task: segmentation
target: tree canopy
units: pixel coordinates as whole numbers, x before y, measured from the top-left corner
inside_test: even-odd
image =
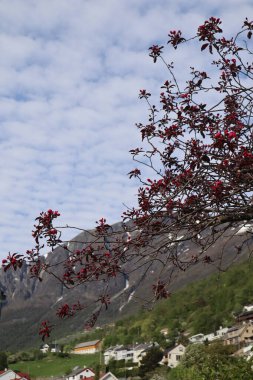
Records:
[[[253,374],[251,361],[246,361],[245,359],[231,356],[231,347],[225,346],[221,343],[215,343],[207,346],[198,344],[187,347],[186,352],[180,364],[176,369],[171,371],[171,376],[167,377],[172,380],[202,379],[209,380],[214,380],[218,379],[223,380],[231,380],[242,379],[244,380],[251,379]]]
[[[84,243],[82,250],[71,250],[62,235],[63,228],[54,225],[60,212],[51,210],[41,213],[36,222],[33,233],[35,247],[22,254],[10,254],[3,262],[4,270],[17,269],[25,262],[29,264],[31,275],[41,280],[41,273],[45,271],[56,277],[68,288],[92,281],[102,281],[107,284],[121,273],[128,274],[125,264],[131,262],[134,270],[158,261],[161,267],[153,287],[153,295],[155,299],[165,298],[169,296],[170,269],[175,267],[185,271],[197,262],[212,263],[213,259],[207,250],[228,232],[230,242],[236,238],[236,232],[230,232],[241,224],[245,224],[253,218],[252,192],[253,188],[253,172],[252,103],[253,99],[252,80],[253,72],[251,44],[253,22],[246,18],[240,31],[233,36],[226,37],[222,30],[222,23],[219,18],[211,17],[202,24],[192,36],[186,37],[179,31],[171,30],[168,35],[169,51],[182,49],[190,44],[198,44],[200,53],[210,60],[206,71],[191,66],[188,80],[183,84],[177,78],[173,62],[168,62],[164,57],[164,46],[152,45],[148,52],[154,63],[161,62],[167,71],[169,77],[161,86],[159,105],[152,104],[151,93],[145,89],[140,90],[139,98],[146,102],[149,110],[148,123],[137,123],[143,145],[130,151],[137,166],[128,175],[140,180],[138,195],[138,207],[127,208],[123,216],[121,231],[116,231],[102,217],[93,231],[89,232],[91,239]],[[42,258],[41,250],[45,244],[52,250],[61,245],[68,253],[68,258],[58,264],[63,270],[62,276],[56,275],[55,264],[51,265]],[[106,284],[103,294],[98,295],[97,302],[99,306],[88,322],[90,326],[94,324],[101,310],[110,304],[110,295]],[[57,313],[60,318],[70,317],[83,307],[79,302],[73,305],[62,304]],[[179,247],[182,242],[190,242],[194,247],[194,255],[181,254]],[[233,244],[238,254],[243,250],[252,236],[247,236]],[[51,327],[45,320],[40,333],[44,337],[49,335]],[[151,175],[146,178],[147,169]]]

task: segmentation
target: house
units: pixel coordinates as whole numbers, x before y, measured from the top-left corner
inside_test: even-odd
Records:
[[[100,351],[101,343],[101,341],[99,340],[93,340],[95,341],[90,341],[81,343],[76,345],[74,348],[72,352],[74,354],[92,354]]]
[[[237,315],[236,319],[237,323],[240,323],[249,321],[253,321],[253,310],[252,310],[248,309],[250,310],[245,310],[241,313],[238,315]]]
[[[0,371],[0,380],[15,380],[13,379],[20,380],[30,380],[30,378],[28,374],[15,371],[14,371],[10,369],[8,369]]]
[[[50,352],[55,353],[62,351],[60,350],[60,346],[58,344],[54,343],[52,344],[44,344],[40,347],[40,351],[44,353]]]
[[[111,359],[114,359],[115,361],[114,347],[109,347],[109,348],[105,350],[103,354],[104,358],[104,364],[107,365]]]
[[[118,380],[118,378],[110,372],[107,373],[101,377],[100,378],[99,380]]]
[[[111,347],[107,349],[104,353],[104,362],[106,365],[108,364],[110,360],[127,360],[125,361],[133,360],[133,349],[126,347],[122,345],[118,345],[118,346]]]
[[[224,335],[228,332],[229,328],[228,327],[224,327],[224,329],[221,325],[219,329],[219,331],[218,329],[215,333],[216,339],[220,339],[224,337]]]
[[[45,353],[49,352],[49,345],[48,344],[44,344],[40,347],[40,351],[44,353]]]
[[[234,326],[228,329],[227,333],[225,334],[223,338],[225,346],[226,345],[231,345],[231,344],[244,346],[253,342],[253,325],[252,321],[247,323],[243,323],[242,325]]]
[[[133,359],[133,350],[131,348],[122,346],[116,346],[116,348],[114,350],[114,359],[117,360],[124,360],[128,361]]]
[[[200,333],[198,334],[197,334],[193,336],[192,335],[189,339],[190,343],[203,343],[205,339],[205,338],[204,334]]]
[[[202,341],[208,341],[210,342],[215,340],[222,339],[228,331],[229,329],[228,327],[222,328],[224,327],[220,326],[219,330],[218,330],[213,333],[209,333],[211,334],[204,335],[204,340]]]
[[[49,345],[50,347],[50,351],[53,353],[57,353],[61,352],[61,348],[60,345],[59,345],[55,343]]]
[[[175,368],[179,363],[185,352],[186,348],[184,345],[180,344],[170,349],[166,352],[167,359],[167,363],[168,367],[173,368]]]
[[[145,356],[147,351],[154,347],[160,346],[157,344],[159,343],[143,343],[141,344],[136,344],[135,346],[129,347],[128,347],[121,345],[116,346],[108,348],[104,353],[104,363],[107,365],[111,359],[118,361],[119,360],[131,361],[140,365],[141,360]]]
[[[139,367],[141,365],[141,361],[142,359],[146,354],[149,350],[155,347],[159,347],[159,344],[155,342],[150,342],[152,343],[145,343],[139,344],[133,347],[133,360],[132,358],[133,363],[137,363]]]
[[[86,380],[84,379],[90,380],[94,380],[95,376],[95,372],[92,369],[84,367],[85,368],[75,367],[71,373],[67,376],[66,375],[66,380]]]

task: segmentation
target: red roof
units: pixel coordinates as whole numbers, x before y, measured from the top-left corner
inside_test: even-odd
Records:
[[[16,372],[16,374],[19,374],[17,375],[23,378],[27,378],[25,379],[30,380],[30,378],[29,374],[20,372]]]
[[[10,370],[14,372],[18,377],[28,379],[26,380],[30,380],[30,376],[26,373],[19,372],[17,371],[13,371],[11,368]],[[8,371],[8,369],[6,370],[2,370],[0,371],[0,375],[3,374]],[[10,379],[13,380],[17,380],[17,378],[13,378],[15,379]]]

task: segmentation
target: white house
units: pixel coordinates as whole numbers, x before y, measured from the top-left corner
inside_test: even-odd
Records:
[[[133,347],[133,360],[132,358],[133,363],[138,363],[138,366],[140,366],[142,358],[146,355],[147,351],[155,347],[159,347],[159,344],[155,342],[151,342],[153,343],[147,343],[139,344]]]
[[[186,348],[186,347],[181,344],[178,345],[168,351],[167,352],[167,365],[171,368],[175,368],[180,362],[185,352]]]
[[[202,343],[206,341],[210,341],[209,342],[223,338],[227,332],[229,328],[227,327],[223,328],[221,325],[220,328],[216,331],[214,333],[210,333],[205,335],[201,333],[195,335],[190,337],[189,339],[190,343]]]
[[[143,344],[138,344],[132,347],[126,347],[122,345],[120,345],[113,347],[108,348],[104,353],[104,363],[107,365],[111,359],[113,359],[117,361],[122,360],[131,361],[134,363],[138,363],[139,366],[141,361],[144,356],[145,356],[147,351],[154,347],[160,346],[157,344],[159,343],[141,343]]]
[[[60,346],[57,344],[56,343],[52,344],[45,344],[47,343],[43,344],[40,348],[40,351],[44,353],[50,352],[55,353],[60,352]]]
[[[104,353],[104,363],[107,365],[111,359],[119,361],[120,360],[127,360],[125,361],[133,360],[133,349],[126,347],[122,345],[118,345],[118,346],[108,348]]]
[[[30,380],[30,378],[28,374],[14,371],[10,369],[8,369],[0,371],[0,380],[15,380],[13,379],[20,380]]]
[[[118,380],[118,378],[110,372],[107,373],[100,378],[99,380]]]
[[[84,367],[85,368],[75,367],[72,372],[67,377],[66,375],[66,380],[81,380],[90,379],[95,377],[95,373],[92,369]]]
[[[109,348],[105,350],[103,354],[104,358],[104,364],[107,365],[111,359],[115,359],[114,348],[115,347],[109,347]]]
[[[215,334],[216,333],[211,333],[204,335],[203,343],[204,341],[208,341],[210,342],[216,339],[218,339]]]
[[[192,343],[203,343],[205,339],[205,338],[204,334],[200,333],[198,334],[197,334],[193,336],[192,335],[189,339],[189,341]]]
[[[123,346],[119,346],[121,347],[116,347],[114,351],[115,359],[116,360],[125,360],[130,361],[128,360],[133,360],[133,350],[131,348],[127,348]]]
[[[45,343],[46,344],[44,344],[40,347],[40,351],[44,353],[47,353],[49,350],[49,345]]]
[[[218,339],[224,338],[222,337],[227,333],[229,329],[228,327],[224,327],[224,329],[221,325],[219,329],[220,330],[217,330],[215,334],[217,338]]]

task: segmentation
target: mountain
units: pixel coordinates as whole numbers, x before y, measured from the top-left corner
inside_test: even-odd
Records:
[[[0,287],[6,295],[6,300],[2,305],[0,321],[0,350],[18,350],[31,347],[37,347],[42,343],[37,333],[41,320],[50,320],[55,326],[53,338],[61,337],[71,332],[83,330],[86,318],[96,309],[94,302],[99,294],[103,289],[103,283],[91,283],[81,285],[71,290],[66,289],[63,285],[52,276],[44,273],[42,282],[30,277],[28,268],[25,264],[20,270],[5,272],[0,269]],[[136,270],[134,261],[122,265],[123,272],[131,273],[127,276],[122,274],[112,281],[108,292],[111,297],[111,305],[100,317],[98,324],[113,322],[121,318],[134,313],[149,299],[152,292],[152,286],[156,280],[156,275],[162,271],[161,261],[157,260]],[[236,231],[242,231],[237,234],[232,230],[213,244],[206,253],[212,258],[212,262],[208,264],[198,262],[185,271],[181,271],[171,266],[166,273],[167,278],[171,277],[170,290],[174,292],[188,284],[201,279],[220,269],[224,270],[234,262],[246,260],[252,248],[252,240],[247,231],[243,231],[240,225]],[[79,300],[87,306],[74,317],[63,321],[56,318],[55,314],[61,303],[68,303],[72,304]],[[72,250],[81,249],[86,241],[92,242],[92,236],[89,231],[75,236],[70,243]],[[59,246],[45,258],[49,263],[54,264],[67,258],[67,251]],[[179,242],[180,254],[187,259],[196,254],[197,246],[191,242]],[[245,239],[245,232],[250,240],[239,253],[235,246]],[[119,233],[123,233],[120,222],[112,227]],[[134,252],[129,251],[129,255]]]

